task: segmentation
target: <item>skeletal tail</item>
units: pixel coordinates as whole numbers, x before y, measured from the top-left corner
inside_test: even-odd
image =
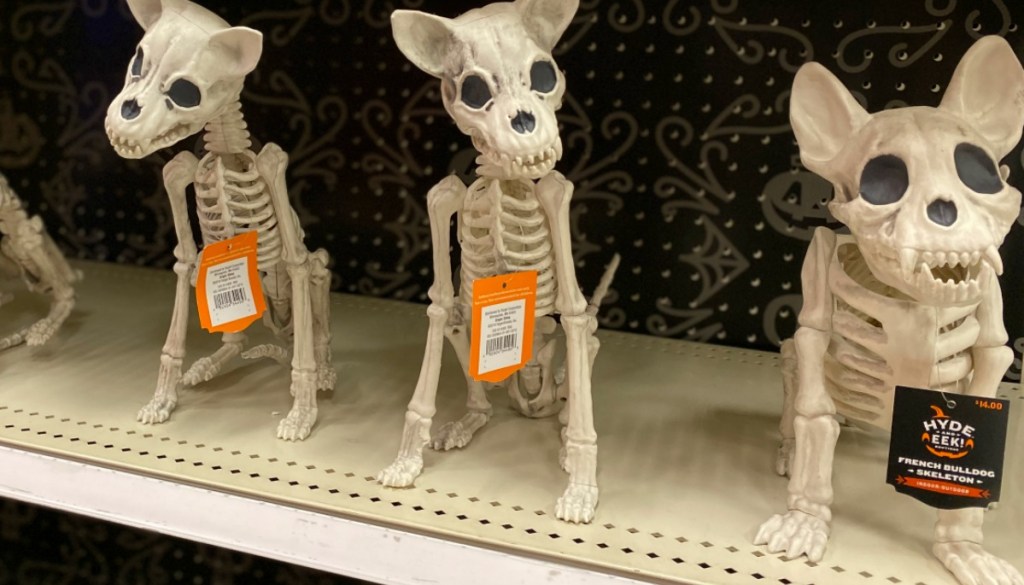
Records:
[[[291,358],[291,354],[289,350],[279,346],[271,344],[264,344],[252,348],[244,352],[241,357],[247,360],[268,358],[272,359],[282,365],[289,365]]]
[[[593,294],[587,308],[587,314],[591,316],[596,316],[603,300],[607,294],[619,266],[621,259],[619,254],[615,254],[611,260]]]

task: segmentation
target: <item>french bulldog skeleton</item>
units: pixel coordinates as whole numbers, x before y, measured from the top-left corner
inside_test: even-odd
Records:
[[[434,283],[429,292],[429,331],[420,376],[408,410],[398,458],[377,477],[385,486],[409,487],[423,470],[422,450],[429,443],[439,451],[463,447],[489,419],[492,411],[482,383],[468,376],[468,411],[460,420],[443,425],[431,441],[430,432],[445,336],[452,344],[465,371],[470,361],[470,328],[473,282],[480,278],[529,270],[538,271],[534,355],[526,367],[504,381],[514,406],[526,416],[539,417],[556,413],[564,400],[562,466],[570,476],[568,487],[555,506],[558,518],[574,522],[590,522],[597,504],[596,442],[590,393],[590,373],[598,347],[595,312],[614,272],[614,261],[588,307],[575,278],[569,227],[569,205],[574,187],[552,168],[563,153],[555,115],[565,91],[565,78],[556,66],[550,52],[573,18],[579,2],[572,0],[519,0],[491,4],[451,20],[417,11],[396,11],[391,18],[398,47],[417,67],[441,79],[443,104],[462,132],[470,136],[478,152],[478,178],[468,189],[455,176],[442,180],[427,196],[433,247]],[[554,365],[555,340],[546,337],[555,331],[554,313],[560,313],[566,336],[565,385],[558,387]],[[456,214],[461,257],[460,287],[456,295],[449,255],[450,220]]]
[[[208,10],[186,0],[128,0],[130,10],[146,32],[129,67],[124,88],[111,105],[106,118],[106,131],[117,153],[126,158],[140,158],[204,129],[206,153],[200,161],[189,152],[181,152],[163,168],[164,181],[171,203],[178,243],[175,250],[177,287],[170,329],[163,351],[155,396],[137,415],[142,423],[164,422],[176,405],[179,386],[190,386],[214,378],[229,361],[240,355],[244,358],[269,357],[286,364],[290,351],[276,346],[259,346],[243,352],[246,336],[242,333],[223,334],[223,346],[211,356],[197,360],[183,376],[181,372],[189,310],[190,284],[195,282],[198,255],[187,213],[186,188],[194,184],[199,227],[204,246],[253,230],[258,232],[257,262],[268,301],[264,321],[281,339],[293,339],[291,391],[295,404],[277,428],[279,438],[298,441],[308,436],[317,417],[316,390],[332,390],[336,378],[330,363],[328,256],[322,249],[310,254],[303,242],[303,231],[288,199],[285,177],[288,156],[276,144],[268,143],[257,156],[252,150],[239,99],[245,76],[254,69],[262,53],[262,33],[245,27],[232,27]]]
[[[816,232],[803,267],[804,304],[795,338],[783,345],[785,402],[778,472],[790,474],[788,513],[768,519],[756,536],[756,542],[792,558],[805,553],[813,562],[821,560],[829,534],[833,453],[839,430],[835,414],[883,428],[891,424],[894,385],[904,385],[992,398],[1012,358],[1002,320],[1002,297],[996,276],[1004,269],[997,250],[1020,211],[1021,193],[1007,184],[1008,167],[996,165],[1019,141],[1024,120],[1024,71],[1007,43],[997,36],[978,40],[960,62],[939,108],[911,107],[868,114],[824,67],[810,62],[798,72],[792,92],[791,119],[805,166],[834,183],[835,197],[829,210],[850,229],[851,235],[839,235],[823,227]],[[981,548],[983,509],[939,511],[933,552],[965,585],[1024,584],[1020,572]]]
[[[71,268],[47,232],[39,216],[29,217],[19,199],[9,185],[5,177],[0,173],[0,267],[4,273],[20,276],[30,291],[50,295],[52,301],[47,315],[30,326],[0,339],[0,351],[25,343],[30,346],[38,346],[47,342],[61,326],[70,314],[75,304],[74,283],[81,279],[81,273]],[[10,299],[0,294],[0,306]]]

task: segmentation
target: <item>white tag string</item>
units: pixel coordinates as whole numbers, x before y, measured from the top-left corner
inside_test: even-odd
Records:
[[[945,393],[940,391],[939,393],[949,409],[955,409],[957,405],[956,401],[951,399],[947,397]]]

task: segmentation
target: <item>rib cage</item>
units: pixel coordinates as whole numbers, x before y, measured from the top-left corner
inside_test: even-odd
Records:
[[[528,181],[501,181],[493,179],[480,179],[471,186],[460,218],[459,233],[461,248],[461,280],[460,295],[465,303],[471,304],[473,280],[500,274],[533,270],[538,272],[536,304],[536,316],[540,317],[553,313],[556,290],[556,278],[551,237],[546,218],[534,191],[534,185]]]
[[[277,216],[264,180],[260,176],[255,165],[255,156],[250,150],[238,156],[243,162],[243,170],[238,171],[227,168],[223,156],[215,153],[208,153],[202,160],[197,171],[195,183],[198,220],[204,245],[224,240],[255,229],[258,234],[257,264],[260,270],[265,271],[277,264],[281,257],[282,245]]]
[[[977,339],[980,326],[974,314],[976,306],[936,308],[936,341],[932,355],[923,357],[915,352],[931,350],[931,346],[920,341],[908,350],[904,341],[891,339],[886,330],[886,322],[901,315],[897,310],[889,314],[870,315],[866,309],[868,295],[881,296],[895,304],[906,302],[907,298],[876,280],[859,254],[847,257],[841,250],[834,268],[846,276],[829,282],[834,301],[832,316],[832,338],[825,358],[824,371],[825,383],[839,413],[851,418],[887,427],[891,419],[892,393],[896,384],[959,392],[965,391],[974,366],[970,350]],[[918,360],[926,359],[932,366],[920,379],[908,379],[908,371],[897,371],[893,358],[896,352],[915,355]]]

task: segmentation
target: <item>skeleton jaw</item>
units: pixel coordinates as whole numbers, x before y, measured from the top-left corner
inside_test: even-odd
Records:
[[[960,304],[979,298],[983,284],[989,279],[993,270],[997,275],[1002,273],[1003,265],[996,247],[992,244],[983,250],[968,251],[924,251],[905,247],[896,252],[894,248],[885,247],[879,250],[882,259],[891,274],[898,274],[906,287],[915,292],[913,296],[922,301],[944,304]]]
[[[145,138],[139,141],[123,137],[108,125],[107,134],[111,144],[119,156],[130,159],[140,159],[160,149],[171,146],[186,137],[197,132],[202,128],[202,124],[194,124],[180,123],[173,126],[168,130],[152,139]]]
[[[552,171],[555,165],[562,155],[562,146],[560,140],[556,140],[554,144],[533,154],[527,155],[512,155],[505,152],[501,152],[491,147],[484,138],[474,135],[473,140],[474,144],[478,151],[482,153],[477,162],[483,167],[481,174],[497,174],[503,178],[526,178],[534,180],[540,179]]]

